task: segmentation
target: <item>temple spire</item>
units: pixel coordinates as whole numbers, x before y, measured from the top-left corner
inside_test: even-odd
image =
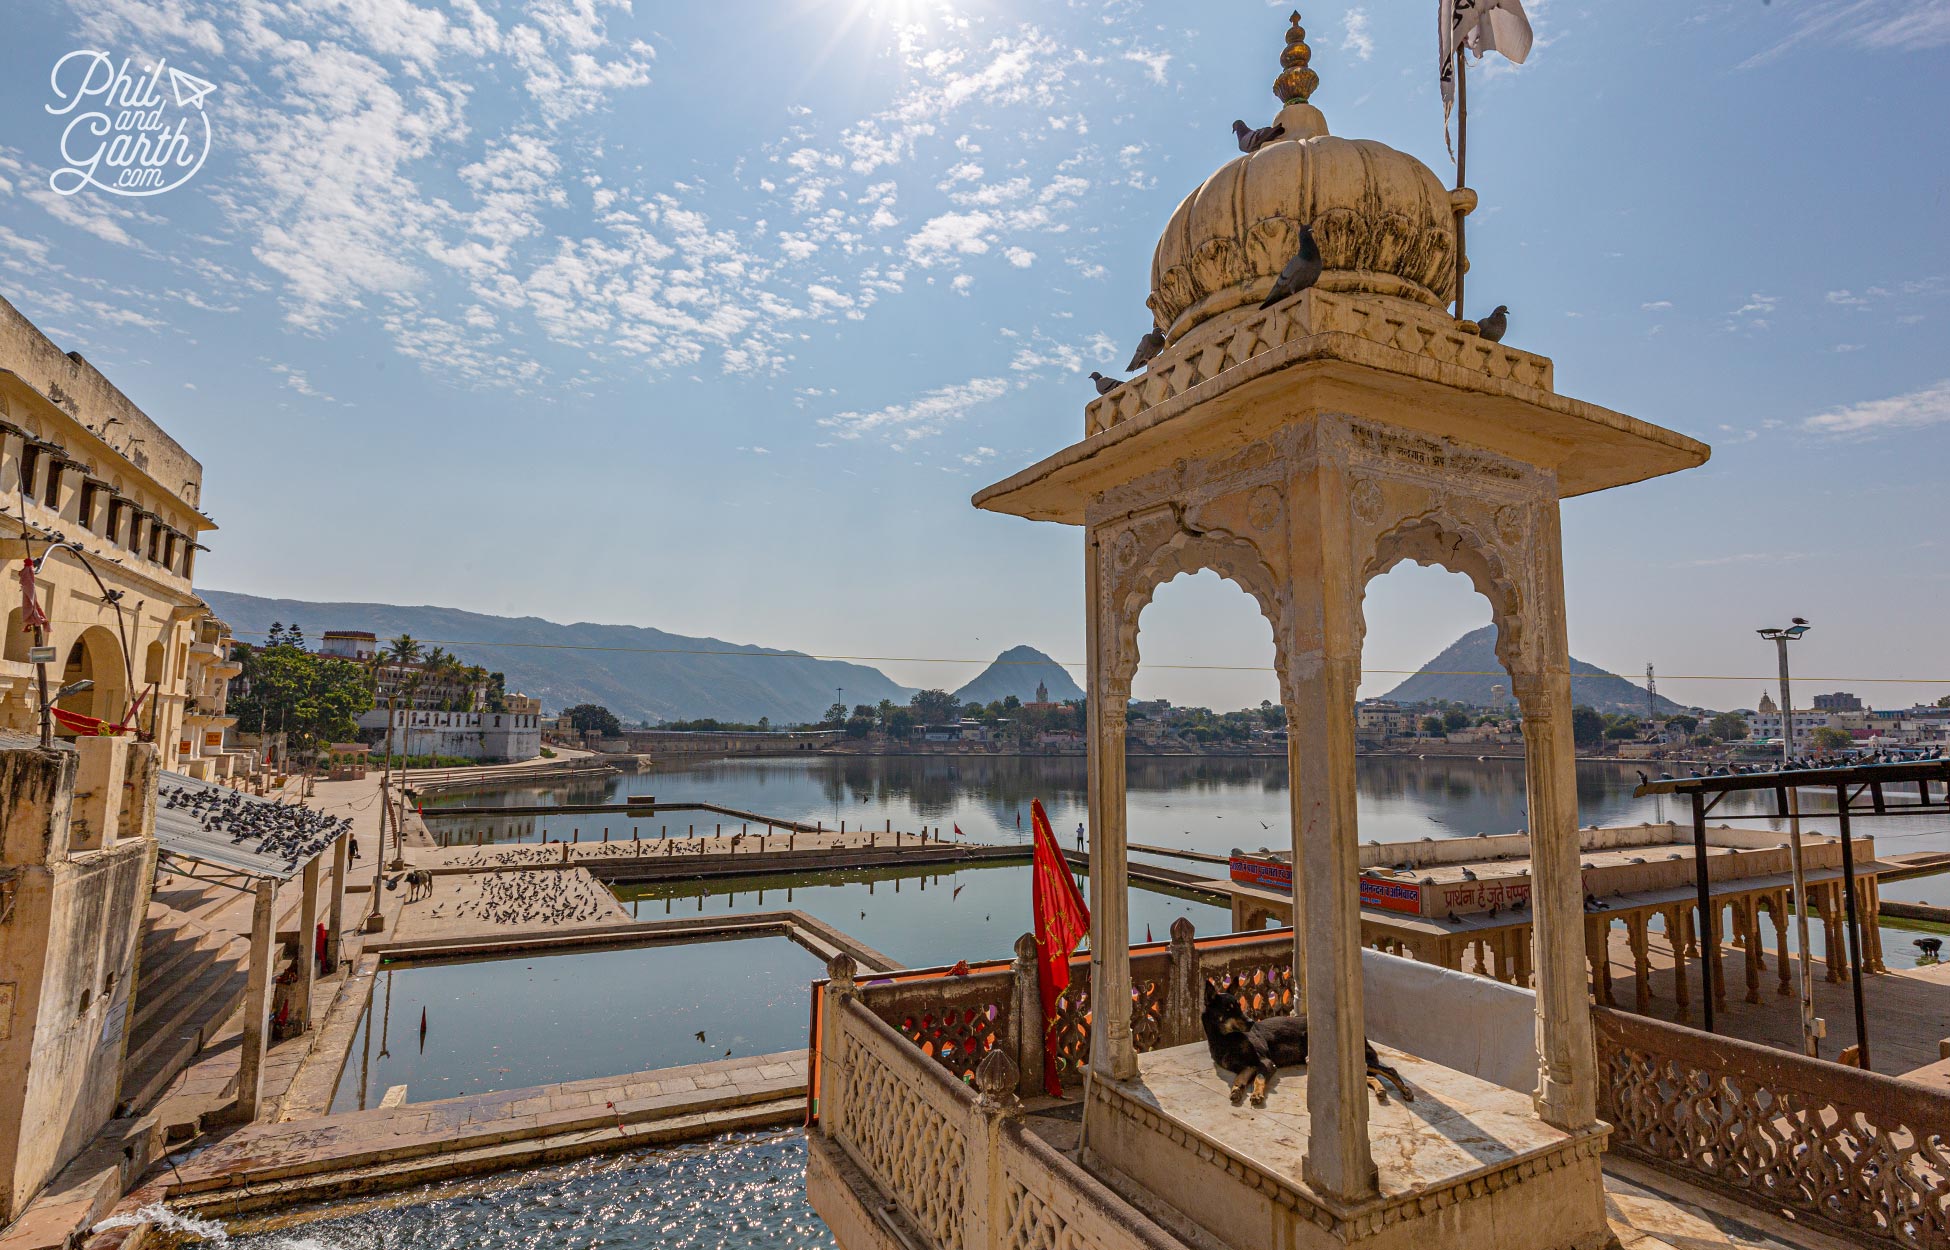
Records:
[[[1286,45],[1281,55],[1282,72],[1273,85],[1274,95],[1284,105],[1308,103],[1312,94],[1319,87],[1319,75],[1310,68],[1311,48],[1305,41],[1306,32],[1301,23],[1301,14],[1296,10],[1290,16],[1290,26],[1285,38]]]

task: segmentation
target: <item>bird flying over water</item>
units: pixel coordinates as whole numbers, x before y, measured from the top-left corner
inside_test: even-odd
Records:
[[[1250,154],[1284,134],[1283,125],[1276,123],[1270,126],[1251,129],[1243,120],[1236,119],[1232,125],[1240,152]]]
[[[1500,342],[1506,333],[1508,325],[1508,308],[1504,305],[1499,305],[1479,323],[1480,336],[1491,342]]]
[[[1281,271],[1268,295],[1259,307],[1268,308],[1315,285],[1323,272],[1323,261],[1310,225],[1302,225],[1300,229],[1299,248],[1294,256]]]
[[[1140,340],[1130,361],[1126,366],[1127,372],[1134,371],[1147,365],[1165,346],[1165,336],[1156,328],[1145,334]]]
[[[701,1044],[706,1043],[707,1038],[706,1031],[700,1030],[695,1033],[696,1040]]]

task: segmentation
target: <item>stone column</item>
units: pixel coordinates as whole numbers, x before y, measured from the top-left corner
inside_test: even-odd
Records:
[[[266,1054],[271,995],[276,959],[274,918],[276,881],[265,879],[256,882],[245,999],[243,1005],[242,1040],[237,1081],[237,1115],[245,1123],[255,1119],[261,1108],[264,1059]]]
[[[295,966],[298,974],[293,987],[298,1025],[301,1032],[310,1030],[312,1019],[312,993],[316,978],[316,926],[318,922],[318,898],[323,852],[307,861],[300,877],[302,896],[299,909],[298,934]]]
[[[1283,699],[1288,716],[1296,982],[1303,987],[1310,1037],[1307,1094],[1310,1129],[1302,1173],[1309,1186],[1348,1201],[1375,1194],[1378,1182],[1369,1139],[1369,1096],[1365,1081],[1364,987],[1362,978],[1354,708],[1360,676],[1359,591],[1349,553],[1346,483],[1335,473],[1319,470],[1292,492],[1290,624],[1275,623],[1276,631],[1285,631]]]
[[[1628,941],[1634,958],[1635,1002],[1636,1011],[1640,1014],[1649,1014],[1650,1002],[1652,996],[1650,978],[1649,941],[1649,913],[1643,910],[1633,912],[1628,921]]]
[[[1596,1122],[1596,1062],[1586,987],[1582,885],[1571,695],[1563,601],[1559,523],[1556,507],[1540,507],[1539,561],[1535,581],[1541,596],[1526,620],[1542,663],[1538,671],[1512,674],[1523,718],[1533,894],[1540,1081],[1534,1097],[1540,1117],[1556,1127],[1576,1131]]]
[[[1045,1051],[1048,1039],[1047,1022],[1042,1009],[1037,942],[1033,933],[1025,933],[1016,940],[1014,951],[1011,1010],[1016,1032],[1015,1056],[1019,1077],[1018,1093],[1025,1097],[1034,1097],[1044,1091]]]
[[[1690,912],[1682,906],[1677,906],[1667,913],[1667,930],[1674,957],[1674,973],[1675,1021],[1686,1022],[1690,1019],[1690,1006],[1686,967],[1687,936]]]
[[[1087,711],[1089,724],[1088,761],[1091,999],[1093,1014],[1090,1066],[1101,1077],[1120,1081],[1137,1075],[1137,1063],[1130,1021],[1132,1007],[1129,947],[1125,737],[1128,698],[1127,675],[1115,671],[1115,641],[1120,624],[1106,599],[1099,542],[1093,530],[1086,547],[1087,643],[1089,658]]]
[[[1746,988],[1745,1002],[1756,1005],[1761,1002],[1760,985],[1761,974],[1764,970],[1764,960],[1757,901],[1753,896],[1747,896],[1737,904],[1740,923],[1744,931]]]
[[[338,969],[342,954],[342,932],[349,854],[346,838],[342,836],[334,842],[332,884],[329,904],[327,957],[333,973]]]

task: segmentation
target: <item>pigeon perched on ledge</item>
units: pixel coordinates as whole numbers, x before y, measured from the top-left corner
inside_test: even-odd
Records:
[[[1094,371],[1089,375],[1095,385],[1097,392],[1100,396],[1108,394],[1122,383],[1123,379],[1107,377],[1100,372]]]
[[[1127,367],[1127,372],[1136,370],[1147,365],[1164,347],[1166,342],[1164,334],[1160,330],[1153,329],[1141,338]]]
[[[1283,125],[1277,123],[1270,126],[1255,128],[1248,127],[1243,120],[1234,120],[1233,128],[1241,153],[1251,154],[1266,144],[1284,135]]]
[[[1498,305],[1491,314],[1481,320],[1479,327],[1481,337],[1493,343],[1500,343],[1506,333],[1508,325],[1508,307],[1503,305]]]
[[[1315,285],[1323,271],[1323,261],[1310,225],[1300,227],[1298,251],[1282,270],[1265,300],[1259,305],[1263,310]]]

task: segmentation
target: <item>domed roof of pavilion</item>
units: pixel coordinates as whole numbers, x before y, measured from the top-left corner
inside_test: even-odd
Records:
[[[1331,136],[1324,115],[1308,101],[1319,84],[1298,12],[1292,16],[1274,92],[1284,105],[1275,122],[1284,129],[1280,137],[1225,164],[1178,205],[1155,248],[1149,304],[1157,324],[1174,343],[1202,323],[1239,307],[1256,307],[1298,248],[1300,226],[1311,225],[1324,263],[1320,289],[1403,299],[1434,309],[1447,304],[1453,293],[1455,257],[1452,195],[1426,164],[1379,141]]]

